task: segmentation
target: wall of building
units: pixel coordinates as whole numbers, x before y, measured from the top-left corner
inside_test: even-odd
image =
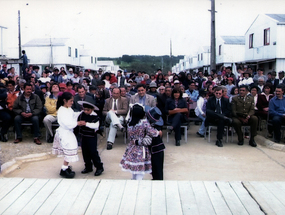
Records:
[[[274,41],[275,43],[277,39],[277,26],[276,21],[264,15],[259,15],[255,21],[253,23],[248,30],[245,35],[245,60],[254,60],[271,59],[276,57],[276,45],[274,45]],[[270,28],[270,44],[265,46],[264,43],[264,29],[268,29],[266,28]],[[253,48],[249,48],[249,35],[253,33]]]

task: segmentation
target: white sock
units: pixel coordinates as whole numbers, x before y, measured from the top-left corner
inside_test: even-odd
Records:
[[[142,180],[144,176],[144,174],[136,174],[136,180]]]
[[[68,169],[68,166],[62,165],[62,170],[64,170]]]
[[[142,180],[144,176],[144,174],[133,174],[132,176],[132,180]]]

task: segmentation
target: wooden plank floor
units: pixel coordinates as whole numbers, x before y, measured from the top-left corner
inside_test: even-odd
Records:
[[[256,215],[261,214],[285,214],[285,182],[241,182],[235,181],[231,182],[197,181],[155,181],[145,180],[141,181],[129,180],[104,180],[82,179],[34,179],[12,178],[0,178],[0,214],[7,214],[11,215],[16,214],[74,214],[136,214],[140,215],[153,214],[173,214],[177,215],[184,214],[252,214]]]

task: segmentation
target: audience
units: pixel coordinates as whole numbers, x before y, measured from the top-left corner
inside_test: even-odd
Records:
[[[216,113],[216,103],[212,102],[217,100],[216,92],[222,89],[221,108],[224,108],[223,101],[232,102],[233,125],[238,135],[238,144],[243,145],[243,139],[240,127],[244,125],[251,126],[249,143],[252,147],[256,146],[254,139],[256,132],[256,116],[261,120],[267,120],[268,116],[274,123],[274,127],[268,127],[269,137],[273,136],[274,131],[275,142],[280,142],[279,127],[275,126],[277,121],[283,123],[282,119],[277,119],[275,108],[271,111],[269,104],[274,96],[274,102],[282,100],[278,93],[283,95],[285,82],[284,71],[278,71],[278,78],[275,71],[266,72],[261,68],[255,72],[252,67],[238,66],[238,73],[233,74],[231,67],[223,68],[219,71],[212,70],[210,75],[207,71],[190,72],[181,72],[177,75],[169,71],[166,75],[159,69],[156,74],[147,75],[143,70],[137,72],[133,70],[131,74],[118,70],[116,77],[114,72],[105,72],[98,70],[91,75],[89,70],[79,71],[62,67],[59,72],[59,68],[54,67],[51,73],[50,68],[45,68],[41,73],[37,65],[27,67],[24,78],[16,76],[14,67],[7,68],[7,65],[2,65],[0,81],[5,84],[0,86],[1,90],[0,107],[1,121],[7,126],[1,129],[1,141],[8,141],[7,131],[14,120],[16,135],[15,144],[22,140],[20,125],[23,120],[33,122],[34,127],[43,122],[48,134],[47,138],[48,142],[53,142],[53,132],[50,124],[56,121],[56,113],[53,109],[58,97],[64,92],[71,92],[75,99],[72,108],[76,111],[82,110],[77,101],[87,101],[95,105],[100,109],[95,111],[102,120],[102,113],[107,100],[112,102],[118,91],[120,99],[126,100],[127,108],[129,104],[141,103],[152,107],[156,106],[161,110],[163,119],[171,124],[175,133],[176,145],[180,145],[181,132],[177,125],[187,120],[190,108],[193,116],[202,119],[202,124],[197,134],[203,138],[205,131],[205,119],[218,125],[218,131],[216,145],[222,147],[223,126],[220,126],[223,116],[230,118],[228,111],[221,111],[220,115]],[[27,105],[34,100],[38,102],[40,97],[41,106],[34,105],[35,111],[28,107],[18,107],[19,103]],[[34,129],[34,143],[41,144],[39,137],[39,129]],[[250,94],[243,94],[247,87],[250,88]],[[207,97],[211,97],[207,105],[212,108],[206,109]],[[230,125],[230,120],[226,119],[222,122]],[[28,109],[27,113],[18,112],[22,109]],[[276,96],[270,94],[275,90]],[[244,111],[241,105],[247,106]],[[254,111],[250,110],[253,103]],[[113,146],[114,140],[109,141]],[[241,101],[242,96],[246,101]],[[42,109],[37,112],[37,108]]]

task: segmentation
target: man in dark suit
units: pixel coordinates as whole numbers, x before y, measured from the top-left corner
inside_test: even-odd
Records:
[[[77,89],[78,94],[74,96],[74,101],[72,107],[72,109],[76,112],[81,112],[79,111],[83,110],[83,106],[79,105],[78,102],[79,101],[85,101],[90,103],[95,104],[95,101],[91,96],[87,95],[87,93],[85,87],[83,85],[79,85]]]
[[[248,86],[242,84],[239,88],[239,95],[232,98],[232,110],[233,122],[233,126],[238,136],[238,145],[243,145],[244,143],[243,134],[241,129],[242,125],[246,125],[250,126],[250,138],[249,143],[252,147],[256,147],[256,144],[254,138],[257,134],[258,118],[253,114],[255,114],[254,103],[254,98],[248,94]]]
[[[136,88],[137,88],[137,90],[138,94],[132,96],[130,100],[130,104],[140,103],[141,104],[144,106],[146,106],[146,105],[151,107],[155,107],[156,106],[156,102],[153,96],[146,94],[146,86],[142,84],[138,84]]]
[[[109,134],[107,138],[107,150],[111,150],[114,142],[117,131],[119,128],[122,132],[124,129],[123,125],[125,118],[125,117],[128,112],[128,102],[127,98],[121,97],[120,94],[120,89],[117,87],[113,89],[112,93],[112,97],[106,100],[103,111],[103,115],[107,117],[106,118],[105,120],[107,124],[110,124],[110,129]]]
[[[209,98],[206,105],[206,119],[205,124],[206,126],[210,123],[217,125],[217,138],[216,145],[219,147],[223,147],[222,141],[223,137],[224,129],[225,125],[230,125],[232,122],[231,118],[229,118],[231,114],[231,109],[230,104],[228,99],[222,96],[223,94],[223,88],[221,87],[217,87],[214,92],[214,96]]]

